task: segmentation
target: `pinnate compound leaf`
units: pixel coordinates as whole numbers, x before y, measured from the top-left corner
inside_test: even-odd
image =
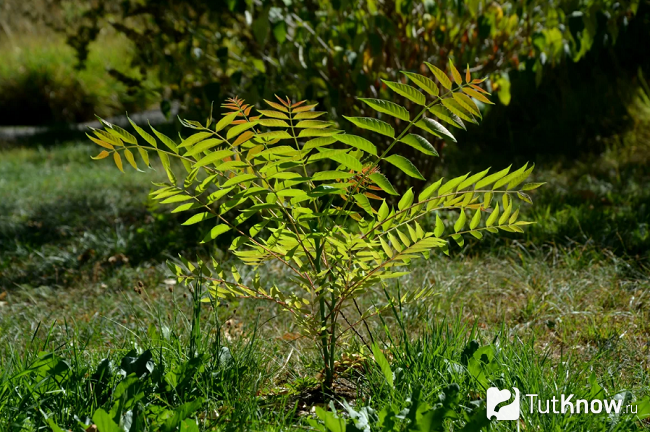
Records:
[[[390,81],[382,80],[382,82],[392,90],[398,94],[419,105],[424,106],[426,105],[426,99],[425,95],[418,90],[411,86],[404,84]]]
[[[393,138],[395,134],[394,128],[387,123],[377,119],[365,117],[349,117],[343,116],[343,117],[357,126],[363,129],[365,129]]]
[[[422,180],[426,180],[425,179],[416,167],[407,159],[401,155],[393,154],[386,158],[385,160],[398,168],[403,172],[409,176],[415,178]]]
[[[401,143],[402,142],[414,148],[427,155],[432,156],[439,156],[439,155],[435,148],[430,144],[428,140],[421,136],[416,134],[409,134],[401,139]]]
[[[358,99],[365,103],[376,111],[392,116],[405,121],[409,121],[410,117],[409,112],[403,107],[399,105],[392,102],[380,99],[364,98],[360,98]]]
[[[333,136],[333,138],[345,144],[355,147],[375,156],[377,155],[377,150],[376,146],[366,139],[355,135],[345,134],[338,134]]]

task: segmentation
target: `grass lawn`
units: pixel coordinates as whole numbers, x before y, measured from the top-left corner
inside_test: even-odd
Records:
[[[103,412],[127,430],[142,421],[154,430],[192,430],[186,418],[198,419],[201,430],[316,430],[313,406],[323,405],[318,395],[319,356],[273,305],[245,302],[201,308],[201,338],[192,340],[192,293],[175,284],[163,262],[182,251],[187,257],[212,253],[230,261],[226,245],[195,248],[201,236],[200,228],[178,226],[184,218],[171,215],[148,200],[151,183],[165,174],[120,174],[112,164],[90,161],[97,149],[84,143],[72,143],[54,148],[13,148],[0,152],[0,430],[83,430],[91,424],[101,425]],[[479,247],[452,250],[451,258],[436,254],[392,291],[432,285],[435,294],[426,301],[402,307],[369,322],[369,328],[386,355],[395,378],[392,388],[371,356],[368,330],[348,338],[338,361],[337,393],[359,413],[364,405],[378,413],[399,412],[419,401],[432,405],[458,398],[457,412],[470,412],[490,383],[548,397],[572,393],[589,399],[619,396],[628,402],[650,396],[650,253],[649,139],[637,133],[619,138],[605,154],[574,162],[540,167],[535,181],[547,181],[526,217],[538,222],[526,235],[486,239]],[[489,430],[597,431],[642,430],[649,425],[633,421],[633,415],[529,415],[525,409],[520,422],[494,422]],[[379,291],[364,297],[362,308],[386,302],[384,294]],[[268,267],[267,277],[283,280],[283,273]],[[444,430],[461,430],[449,417]],[[331,408],[346,412],[340,403]],[[345,312],[353,320],[356,310]]]

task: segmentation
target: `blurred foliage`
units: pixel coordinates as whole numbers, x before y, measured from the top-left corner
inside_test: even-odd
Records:
[[[181,99],[187,108],[205,105],[233,94],[256,100],[270,97],[270,89],[323,103],[337,114],[351,109],[354,96],[376,96],[381,90],[380,78],[396,79],[399,69],[417,71],[424,61],[445,65],[450,57],[458,64],[477,64],[473,71],[491,77],[491,85],[504,105],[510,102],[508,71],[533,70],[539,85],[545,64],[555,64],[565,59],[581,60],[599,38],[611,46],[636,13],[639,1],[587,0],[527,1],[441,0],[375,0],[355,1],[229,0],[221,2],[150,0],[128,0],[116,3],[87,1],[53,0],[49,5],[60,10],[55,26],[68,35],[68,41],[77,51],[80,64],[85,62],[89,44],[105,26],[110,26],[134,41],[138,52],[133,63],[159,75],[168,99]]]
[[[75,70],[75,52],[60,36],[49,34],[24,34],[0,44],[0,121],[0,125],[38,125],[56,123],[89,121],[93,119],[95,114],[109,116],[127,111],[141,111],[159,98],[154,91],[155,84],[148,81],[137,88],[130,87],[117,77],[107,74],[106,70],[112,68],[134,74],[139,74],[129,64],[129,58],[133,55],[129,40],[113,32],[102,37],[89,46],[92,51],[87,59],[85,69]]]

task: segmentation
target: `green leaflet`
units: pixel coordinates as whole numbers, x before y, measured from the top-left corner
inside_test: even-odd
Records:
[[[389,364],[386,358],[376,343],[373,343],[372,346],[373,356],[376,362],[383,374],[388,384],[392,388],[393,386],[393,374]]]
[[[253,122],[248,122],[236,125],[229,129],[226,136],[228,140],[229,140],[247,130],[254,127],[258,124],[258,121],[251,121]]]
[[[339,136],[335,135],[334,136],[326,137],[315,138],[306,142],[303,148],[304,151],[328,145],[336,142]]]
[[[262,126],[269,127],[290,127],[290,126],[286,121],[278,119],[263,119],[265,118],[258,120],[258,124]]]
[[[499,188],[504,185],[509,183],[509,182],[517,177],[522,175],[526,170],[527,166],[527,164],[524,165],[524,166],[517,170],[498,180],[493,186],[493,190]]]
[[[297,128],[306,128],[321,129],[326,128],[332,125],[333,123],[329,121],[315,120],[302,120],[304,121],[300,121],[293,127]]]
[[[423,190],[418,197],[418,201],[423,201],[429,199],[433,194],[440,186],[443,180],[443,177],[436,182],[432,184]]]
[[[414,194],[412,188],[410,188],[403,196],[398,203],[398,210],[402,211],[403,210],[409,207],[413,202],[414,198]]]
[[[266,140],[281,139],[289,139],[293,137],[287,132],[285,131],[270,131],[268,132],[267,132],[256,134],[256,137]]]
[[[319,171],[312,176],[312,180],[317,181],[326,181],[331,180],[346,179],[350,178],[354,176],[354,174],[348,172],[338,171]]]
[[[276,192],[276,195],[280,197],[294,197],[302,195],[306,195],[307,192],[304,191],[300,189],[294,189],[290,188],[288,189],[284,189]]]
[[[233,122],[237,116],[237,112],[232,113],[225,115],[227,116],[222,117],[216,125],[215,129],[216,133],[222,130]]]
[[[398,94],[419,105],[426,106],[426,97],[418,90],[408,85],[396,82],[381,80],[385,85]]]
[[[452,126],[466,130],[465,126],[461,119],[456,115],[452,113],[444,107],[440,105],[436,105],[430,108],[429,107],[429,112],[436,116],[439,119],[444,121]]]
[[[432,156],[440,156],[436,150],[428,140],[423,137],[419,135],[413,134],[408,134],[400,140],[402,142],[414,148],[427,155]]]
[[[401,72],[408,77],[407,78],[413,82],[429,94],[433,96],[438,96],[439,92],[438,86],[436,85],[434,81],[427,77],[415,73],[407,72]]]
[[[347,120],[351,122],[360,128],[369,130],[392,138],[395,134],[394,128],[387,123],[377,119],[364,117],[352,117],[342,116]]]
[[[415,124],[418,128],[419,127],[436,136],[442,137],[453,142],[457,142],[456,141],[455,137],[442,125],[435,120],[424,117]]]
[[[403,172],[411,177],[416,178],[422,180],[426,180],[419,171],[409,160],[402,156],[394,154],[385,159],[385,160],[398,168]]]
[[[213,240],[218,237],[218,236],[227,232],[231,229],[228,225],[221,224],[212,228],[205,236],[201,242],[202,243],[206,243]]]
[[[467,178],[467,173],[466,175],[452,179],[450,180],[441,187],[438,193],[439,195],[443,195],[451,191],[457,186],[461,183]]]
[[[459,103],[455,99],[447,98],[442,100],[443,105],[450,111],[462,119],[478,125],[478,122],[469,111],[468,113],[465,108]]]
[[[379,173],[374,173],[369,176],[371,180],[385,192],[392,195],[398,195],[398,193],[388,179],[383,174]]]
[[[458,186],[457,190],[459,191],[482,179],[489,171],[489,168],[479,173],[473,175],[465,180]]]
[[[427,62],[425,62],[426,65],[436,77],[443,87],[447,89],[448,90],[450,90],[452,86],[451,81],[445,72],[444,72],[440,69],[434,65]]]
[[[481,118],[481,114],[480,111],[476,105],[468,96],[463,93],[453,93],[454,98],[465,110],[478,117]]]
[[[405,121],[409,121],[410,117],[409,112],[403,107],[399,105],[392,102],[380,99],[364,98],[360,98],[358,99],[365,103],[376,111],[392,116]]]
[[[183,156],[187,157],[191,157],[197,155],[218,145],[224,141],[220,139],[213,138],[211,139],[207,139],[199,143],[193,147]]]
[[[451,59],[449,59],[449,64],[451,72],[455,82],[458,86],[462,86],[462,77],[453,63]]]
[[[130,133],[119,126],[108,123],[100,118],[101,123],[102,123],[109,127],[108,131],[126,143],[137,144],[137,138]]]
[[[242,174],[234,177],[228,180],[224,183],[223,183],[222,187],[226,188],[227,187],[251,181],[258,178],[255,174]]]
[[[377,150],[376,146],[366,139],[355,135],[345,134],[336,134],[333,138],[343,143],[354,147],[362,150],[370,154],[377,156]]]
[[[444,232],[444,224],[442,220],[439,216],[440,215],[436,215],[436,222],[434,230],[434,235],[437,237],[441,237]]]
[[[521,191],[525,191],[532,190],[536,189],[545,184],[547,183],[545,182],[542,182],[538,183],[529,183],[522,186]]]
[[[480,208],[476,210],[476,211],[470,222],[470,229],[472,230],[476,228],[480,223],[481,219],[481,210]]]
[[[213,135],[215,135],[211,132],[200,132],[195,134],[194,134],[183,140],[181,144],[177,147],[180,148],[190,147],[197,143],[206,139]]]
[[[281,112],[277,111],[269,110],[258,110],[258,112],[259,112],[264,115],[264,116],[278,119],[289,120],[289,117],[285,114]]]
[[[382,203],[378,212],[378,220],[379,222],[383,222],[388,216],[390,211],[388,206],[385,200]]]
[[[191,217],[184,222],[183,225],[191,225],[207,220],[208,220],[213,218],[217,216],[209,212],[202,212]]]
[[[155,140],[155,138],[145,131],[140,127],[136,124],[127,116],[127,118],[132,126],[140,136],[148,142],[152,147],[157,148],[157,144]]]
[[[314,161],[324,159],[330,159],[343,165],[352,170],[359,172],[363,171],[363,166],[359,160],[348,154],[347,154],[345,150],[327,150],[320,153],[314,155],[310,157],[309,161]]]
[[[153,126],[149,125],[152,130],[158,138],[158,139],[175,153],[178,154],[178,150],[177,146],[173,140],[165,135],[157,131]]]
[[[354,198],[358,205],[371,215],[373,215],[375,212],[370,203],[368,198],[364,195],[362,194],[356,194],[355,193]]]
[[[486,227],[491,227],[497,219],[499,215],[499,204],[497,203],[494,208],[494,209],[489,217],[486,222]]]
[[[212,164],[216,162],[221,162],[224,158],[229,157],[234,155],[233,151],[229,150],[219,150],[209,154],[198,161],[194,166],[195,168],[205,166],[209,164]]]
[[[477,182],[474,188],[478,190],[491,184],[507,175],[511,167],[510,166],[496,173],[492,174]]]
[[[454,229],[456,233],[457,233],[463,229],[465,225],[466,221],[466,216],[465,209],[461,207],[460,215],[455,224],[454,225]]]
[[[309,129],[302,129],[298,135],[298,137],[302,138],[313,137],[324,137],[331,136],[337,134],[341,132],[340,130],[332,129],[319,129],[311,128]]]

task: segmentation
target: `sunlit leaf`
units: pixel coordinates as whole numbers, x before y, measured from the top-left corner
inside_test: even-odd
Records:
[[[414,134],[409,134],[401,139],[401,143],[402,142],[418,150],[427,155],[432,156],[438,156],[438,153],[434,147],[426,139],[421,136]]]
[[[426,97],[418,90],[408,85],[396,82],[382,80],[383,83],[398,94],[404,97],[417,104],[422,106],[426,105]]]
[[[347,134],[336,134],[333,138],[343,143],[360,149],[368,153],[377,156],[377,150],[376,146],[366,139],[358,136]]]
[[[342,116],[347,120],[351,122],[360,128],[370,130],[377,133],[394,138],[395,132],[392,126],[387,123],[380,120],[374,118],[362,117],[352,117]]]
[[[436,77],[442,86],[447,89],[450,90],[452,86],[451,81],[445,72],[440,69],[434,65],[431,64],[427,62],[424,62],[427,66]]]
[[[399,105],[389,101],[379,99],[363,98],[359,98],[359,99],[378,112],[387,114],[405,121],[408,121],[410,118],[409,112],[403,107]]]
[[[398,168],[403,172],[409,176],[415,178],[422,180],[426,180],[425,179],[416,167],[407,159],[401,155],[393,154],[386,158],[385,160]]]

